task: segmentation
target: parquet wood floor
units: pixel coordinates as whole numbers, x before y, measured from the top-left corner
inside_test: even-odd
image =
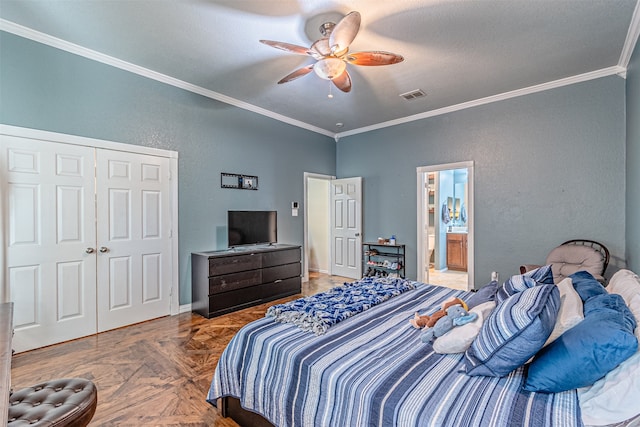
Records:
[[[214,370],[220,355],[232,336],[244,325],[263,316],[270,305],[296,299],[299,295],[209,319],[190,313],[166,317],[76,340],[15,355],[12,361],[12,385],[15,390],[54,378],[82,377],[92,380],[98,388],[98,407],[90,426],[210,426],[227,427],[238,426],[232,420],[221,417],[216,409],[205,401]],[[352,279],[311,273],[309,283],[303,284],[302,295],[311,295]]]

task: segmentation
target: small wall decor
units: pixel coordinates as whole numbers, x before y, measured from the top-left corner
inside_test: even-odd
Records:
[[[228,173],[221,173],[221,188],[241,189],[250,190],[258,190],[258,177],[249,175]]]

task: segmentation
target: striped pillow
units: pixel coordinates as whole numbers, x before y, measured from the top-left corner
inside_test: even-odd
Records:
[[[546,265],[533,270],[532,270],[520,275],[515,275],[511,277],[504,282],[503,286],[499,288],[496,294],[496,301],[499,303],[505,300],[512,295],[525,290],[538,284],[554,284],[551,265]]]
[[[473,376],[489,376],[502,377],[522,365],[541,349],[554,328],[560,305],[559,291],[555,283],[530,287],[511,296],[497,306],[483,325],[479,334],[465,354],[465,366],[467,374]]]

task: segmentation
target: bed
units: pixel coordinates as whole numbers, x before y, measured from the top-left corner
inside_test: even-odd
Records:
[[[453,297],[466,301],[472,301],[477,294],[414,282],[414,287],[333,325],[320,335],[304,330],[295,324],[277,322],[271,317],[262,318],[247,325],[234,337],[223,353],[214,374],[206,400],[242,425],[313,426],[583,426],[579,393],[576,388],[555,393],[526,391],[529,365],[523,363],[503,377],[468,373],[472,364],[467,353],[442,354],[435,352],[432,343],[421,342],[422,330],[415,328],[408,322],[415,312],[432,313]],[[548,298],[553,300],[558,292],[556,285],[548,285]],[[506,286],[494,283],[496,299]],[[557,314],[561,307],[552,308]],[[557,296],[557,302],[566,300]]]

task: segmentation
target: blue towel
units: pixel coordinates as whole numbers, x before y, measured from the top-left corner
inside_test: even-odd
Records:
[[[466,223],[467,219],[467,215],[466,208],[464,204],[462,204],[460,210],[460,219],[462,223]]]
[[[446,203],[443,203],[441,216],[442,218],[443,223],[446,224],[450,222],[451,220],[449,212],[449,210]]]

